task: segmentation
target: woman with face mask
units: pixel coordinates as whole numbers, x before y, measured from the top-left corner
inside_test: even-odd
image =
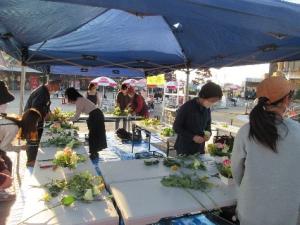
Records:
[[[258,103],[253,109],[250,114],[250,122],[240,129],[235,139],[232,157],[232,170],[234,179],[239,187],[238,192],[237,212],[241,225],[294,225],[299,224],[300,214],[300,151],[300,123],[284,117],[285,112],[292,100],[293,89],[290,83],[284,77],[270,77],[261,82],[257,89],[257,93]]]
[[[209,82],[202,87],[199,93],[199,97],[186,102],[185,104],[180,107],[177,113],[175,121],[173,125],[173,130],[177,133],[177,137],[175,147],[177,154],[186,155],[192,155],[198,153],[204,154],[205,141],[208,141],[210,135],[205,135],[205,131],[211,132],[211,114],[210,107],[221,99],[223,94],[220,86],[212,82]]]

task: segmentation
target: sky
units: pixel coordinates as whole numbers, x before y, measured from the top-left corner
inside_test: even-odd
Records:
[[[231,67],[224,67],[220,69],[210,69],[213,77],[208,79],[211,80],[216,83],[220,85],[224,85],[225,83],[229,83],[236,84],[241,86],[246,79],[247,78],[264,78],[265,74],[269,72],[269,64],[260,64],[256,65],[239,66]],[[185,81],[186,80],[186,76],[185,72],[179,71],[175,71],[178,80],[181,80]],[[190,81],[194,79],[195,79],[195,73],[191,72],[190,77]]]
[[[269,72],[269,64],[259,64],[257,65],[238,66],[234,67],[224,67],[220,69],[211,69],[212,75],[212,80],[217,83],[221,85],[225,84],[226,83],[231,83],[235,84],[240,85],[247,79],[245,78],[264,78],[265,74]]]

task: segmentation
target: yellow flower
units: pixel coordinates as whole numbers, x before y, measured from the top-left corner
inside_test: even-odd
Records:
[[[64,152],[62,151],[57,151],[55,155],[55,158],[58,159],[62,158],[64,156]]]
[[[105,188],[105,184],[103,183],[102,182],[99,186],[99,189],[101,193]]]
[[[43,201],[47,202],[51,201],[52,198],[50,194],[49,193],[45,193],[42,198]]]
[[[171,166],[171,170],[174,172],[178,170],[180,168],[176,165],[172,165],[174,166]]]
[[[70,162],[73,164],[77,164],[78,158],[77,154],[73,152],[71,156],[70,157]]]

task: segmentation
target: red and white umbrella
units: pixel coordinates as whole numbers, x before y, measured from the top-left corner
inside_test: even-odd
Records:
[[[121,84],[126,84],[131,86],[135,86],[138,81],[134,79],[128,79],[122,82],[124,83]]]
[[[137,81],[135,85],[138,87],[146,87],[147,85],[147,80],[145,79],[141,79]]]
[[[176,90],[178,86],[178,83],[175,81],[170,81],[168,82],[167,82],[165,86],[166,86],[167,89]]]
[[[103,76],[96,78],[91,81],[91,83],[98,84],[96,85],[106,87],[108,86],[113,87],[117,86],[117,83],[113,80],[110,78]]]

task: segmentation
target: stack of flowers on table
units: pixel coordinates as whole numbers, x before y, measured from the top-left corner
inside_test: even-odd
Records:
[[[229,157],[230,157],[231,154],[229,146],[225,144],[219,143],[215,143],[213,144],[209,144],[207,147],[207,151],[208,149],[209,154],[215,158],[216,162],[221,162]]]
[[[224,184],[230,185],[234,183],[232,174],[231,165],[231,160],[227,159],[222,162],[223,163],[218,163],[217,166],[218,172],[219,170],[219,175]]]
[[[65,176],[66,174],[67,173],[72,173],[72,170],[76,169],[78,163],[84,162],[86,159],[86,158],[80,155],[79,155],[69,147],[67,147],[63,150],[60,150],[56,152],[53,162],[53,163],[55,166],[63,168],[64,170]]]

